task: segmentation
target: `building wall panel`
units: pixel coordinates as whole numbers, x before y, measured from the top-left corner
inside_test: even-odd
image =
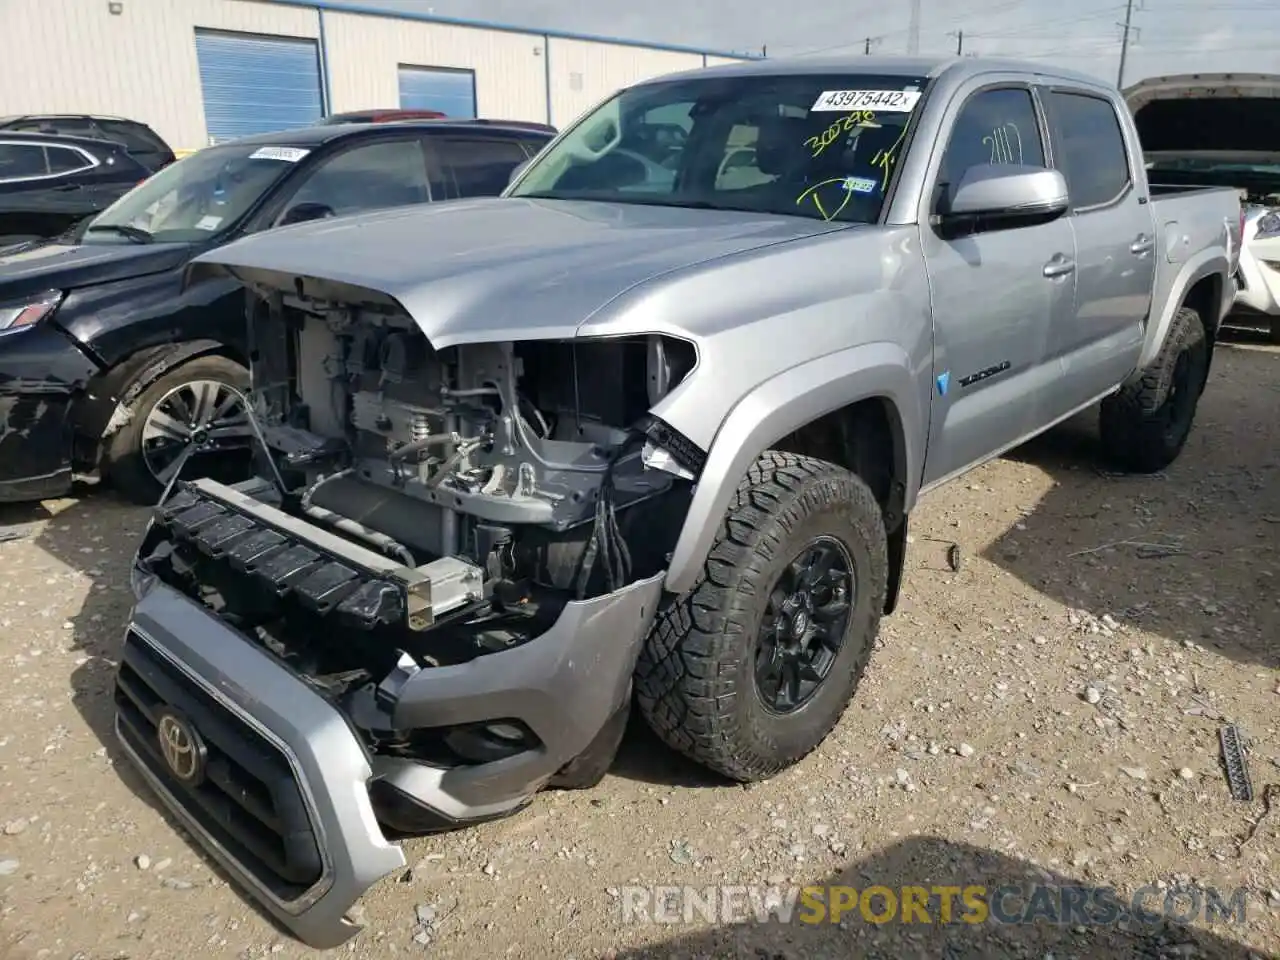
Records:
[[[328,11],[324,12],[325,42],[328,53],[330,90],[333,112],[375,108],[394,108],[399,105],[398,66],[436,67],[474,70],[476,81],[476,109],[480,117],[546,122],[547,110],[545,91],[544,41],[542,36]]]
[[[3,0],[0,4],[0,37],[4,38],[4,54],[0,58],[0,115],[36,112],[87,112],[126,116],[150,124],[176,150],[201,147],[206,140],[194,31],[196,27],[276,36],[316,38],[318,21],[313,10],[242,0],[123,0],[123,13],[112,16],[105,0]]]
[[[562,128],[573,122],[579,115],[621,88],[663,74],[698,68],[704,63],[701,55],[582,40],[563,40],[554,36],[550,42],[550,90],[552,94],[552,123]]]
[[[633,83],[670,73],[703,67],[702,55],[590,41],[560,39],[554,37],[550,39],[551,122],[561,128],[567,126],[583,112],[618,90]]]
[[[195,28],[290,38],[318,39],[320,17],[309,6],[241,0],[124,0],[121,15],[110,14],[107,0],[0,0],[0,34],[5,52],[0,58],[0,115],[30,112],[90,112],[127,116],[149,123],[179,152],[205,145],[207,136],[195,43]],[[399,104],[398,69],[400,65],[474,70],[478,111],[481,116],[552,122],[562,126],[616,89],[649,77],[703,66],[703,55],[589,40],[546,38],[535,32],[516,32],[326,10],[324,17],[332,111]],[[707,65],[734,61],[708,55]]]

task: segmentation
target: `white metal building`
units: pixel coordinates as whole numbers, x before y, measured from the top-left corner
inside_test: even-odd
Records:
[[[89,113],[122,116],[147,122],[179,152],[229,138],[311,124],[324,115],[353,110],[397,108],[438,109],[453,117],[476,116],[566,124],[584,110],[622,86],[653,76],[742,59],[733,55],[426,16],[394,15],[327,0],[0,0],[0,116],[27,113]]]

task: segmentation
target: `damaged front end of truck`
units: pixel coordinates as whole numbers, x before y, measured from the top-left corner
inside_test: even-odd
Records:
[[[355,930],[343,916],[364,888],[405,863],[389,836],[444,829],[513,814],[546,785],[580,785],[606,768],[622,735],[635,660],[661,600],[664,573],[705,455],[649,410],[690,375],[699,361],[694,344],[665,334],[590,340],[561,328],[437,347],[390,292],[281,271],[226,268],[249,287],[257,470],[245,483],[179,482],[156,509],[134,564],[136,603],[117,679],[118,735],[150,783],[219,860],[303,940],[320,947],[340,943]]]

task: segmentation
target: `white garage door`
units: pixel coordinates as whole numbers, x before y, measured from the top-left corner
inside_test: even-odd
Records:
[[[308,126],[318,121],[323,114],[318,47],[313,40],[261,36],[196,30],[196,46],[209,144],[255,134]]]

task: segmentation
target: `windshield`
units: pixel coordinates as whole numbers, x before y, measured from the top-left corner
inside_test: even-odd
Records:
[[[200,239],[231,225],[308,152],[304,148],[234,143],[206,148],[171,165],[147,179],[87,223],[81,239],[91,242],[124,236],[136,241],[182,242]]]
[[[513,197],[596,200],[788,214],[830,221],[876,222],[904,141],[908,121],[919,104],[926,78],[844,74],[699,78],[657,82],[627,89],[586,115],[559,142],[536,159],[507,193]]]

